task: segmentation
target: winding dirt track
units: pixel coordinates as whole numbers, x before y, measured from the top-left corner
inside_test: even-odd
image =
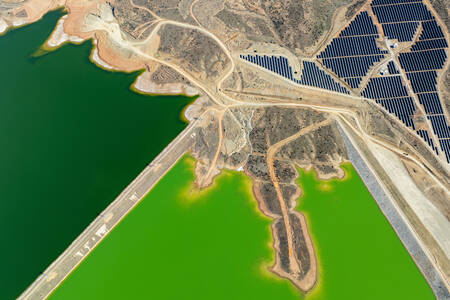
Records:
[[[299,273],[302,267],[300,260],[296,257],[293,244],[294,244],[293,240],[294,236],[292,230],[289,217],[289,212],[283,197],[279,184],[278,180],[275,173],[274,161],[276,153],[285,145],[310,132],[316,130],[321,127],[330,124],[332,120],[328,119],[327,120],[308,126],[302,129],[295,134],[270,146],[267,153],[267,163],[269,170],[270,176],[276,190],[277,196],[281,209],[282,213],[282,217],[285,225],[289,250],[289,255],[290,265],[294,273]],[[300,287],[305,290],[308,290],[308,288]],[[304,235],[306,239],[309,234],[308,235]],[[315,282],[315,275],[314,280]]]

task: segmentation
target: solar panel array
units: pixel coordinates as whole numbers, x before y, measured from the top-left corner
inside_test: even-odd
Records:
[[[294,80],[292,68],[289,64],[287,58],[281,56],[279,57],[275,56],[271,56],[263,55],[265,56],[255,55],[242,55],[241,53],[240,58],[248,61],[258,65],[291,80]]]
[[[427,143],[436,153],[437,154],[439,154],[438,148],[435,146],[433,141],[429,136],[428,131],[424,130],[417,130],[417,132]]]
[[[340,36],[341,37],[349,36],[368,35],[378,35],[378,31],[376,26],[373,22],[367,11],[365,11],[357,15],[353,22],[343,30],[341,31]]]
[[[396,39],[400,42],[412,41],[412,39],[415,34],[419,24],[419,22],[408,22],[406,23],[387,23],[382,25],[383,30],[386,37],[390,39]]]
[[[445,153],[447,161],[450,162],[450,140],[448,139],[440,139],[439,141],[442,151]]]
[[[439,38],[443,38],[445,37],[442,30],[435,20],[431,20],[431,21],[422,22],[422,26],[423,30],[420,36],[419,35],[419,40],[435,39]]]
[[[379,77],[371,78],[368,84],[362,93],[363,96],[370,99],[376,99],[396,97],[403,97],[408,96],[408,91],[406,87],[402,84],[401,76],[397,75],[399,76]]]
[[[395,64],[393,61],[390,61],[387,66],[388,68],[389,74],[393,75],[398,74],[400,73]]]
[[[439,97],[438,93],[425,93],[421,94],[417,94],[420,102],[424,107],[425,111],[427,115],[439,114],[443,114],[443,110]]]
[[[433,130],[439,140],[440,148],[445,152],[448,163],[450,163],[450,145],[446,139],[450,137],[450,129],[443,113],[443,109],[437,90],[438,75],[437,70],[442,69],[447,59],[446,49],[448,45],[442,30],[432,13],[421,0],[373,0],[371,6],[373,12],[382,26],[384,34],[388,39],[396,39],[400,42],[413,42],[413,37],[418,36],[418,41],[414,42],[410,49],[399,54],[398,58],[401,69],[405,72],[413,90],[422,105]],[[434,143],[428,131],[423,129],[416,131],[438,155],[438,145]],[[389,75],[400,74],[394,62],[388,62]],[[373,96],[375,86],[370,86],[370,82],[363,94],[365,96]],[[410,103],[405,103],[404,111],[411,112]],[[384,102],[376,100],[391,112],[392,108],[386,107]],[[403,88],[399,94],[403,94]],[[396,116],[399,112],[393,112]],[[401,120],[406,124],[405,120]]]
[[[410,81],[412,85],[414,93],[419,93],[436,91],[437,78],[437,74],[436,71],[428,71],[424,72],[419,72],[407,73],[407,77]]]
[[[419,21],[425,21],[434,19],[433,15],[421,1],[422,0],[410,1],[374,1],[372,3],[372,9],[383,29],[384,35],[390,39],[396,39],[400,42],[412,41],[419,25]]]
[[[446,40],[442,38],[443,39],[435,39],[418,41],[412,46],[411,51],[421,51],[429,49],[433,49],[446,48],[448,47],[447,41]]]
[[[413,91],[416,95],[425,112],[434,133],[439,140],[439,144],[450,164],[450,149],[446,141],[450,136],[450,128],[445,117],[441,101],[439,97],[437,85],[438,81],[438,70],[443,68],[448,57],[446,49],[448,48],[448,41],[446,40],[442,29],[424,3],[418,0],[413,3],[409,1],[389,0],[374,0],[372,3],[372,9],[380,22],[388,24],[383,24],[383,30],[388,38],[396,38],[400,41],[404,41],[400,33],[393,35],[388,28],[392,24],[404,24],[394,26],[403,26],[406,32],[409,27],[417,27],[418,32],[418,40],[413,43],[409,49],[400,53],[398,57],[399,63],[411,85]],[[435,145],[428,131],[424,130],[418,130],[417,132],[430,146],[438,154],[437,144]],[[389,73],[392,74],[390,65],[388,65]],[[410,40],[412,42],[413,33]]]
[[[337,82],[328,74],[317,66],[315,62],[303,61],[303,71],[300,79],[294,78],[292,66],[290,66],[287,58],[281,56],[253,55],[245,55],[241,54],[240,58],[269,70],[281,76],[298,84],[321,88],[342,93],[349,94],[348,90]]]
[[[372,66],[383,59],[387,51],[381,49],[377,46],[376,41],[379,37],[378,30],[371,17],[366,10],[357,15],[353,21],[345,28],[341,32],[338,37],[334,38],[330,44],[316,57],[321,60],[324,66],[333,72],[340,78],[344,80],[352,88],[358,88],[362,80],[362,77],[366,76]]]
[[[360,95],[373,100],[395,116],[407,126],[415,130],[414,116],[418,110],[412,92],[416,95],[437,138],[439,143],[434,143],[431,131],[421,128],[416,133],[439,155],[439,145],[450,164],[450,127],[447,122],[437,88],[439,70],[443,68],[448,57],[447,50],[449,46],[442,29],[431,12],[421,0],[373,0],[370,7],[384,32],[381,38],[377,27],[368,11],[360,12],[348,26],[343,29],[317,57],[322,66],[335,74],[353,89],[358,89],[372,67],[381,62],[389,52],[378,47],[377,42],[384,37],[402,42],[410,42],[411,46],[407,51],[403,50],[398,56],[398,62],[392,60],[387,63],[387,71],[383,70],[369,79]],[[300,79],[294,77],[293,69],[286,58],[279,56],[241,55],[242,59],[260,66],[298,84],[317,87],[348,94],[348,90],[314,62],[303,61],[303,68]],[[403,81],[408,79],[413,91],[408,91],[407,85]],[[403,77],[399,73],[405,73],[407,78]],[[396,47],[393,43],[392,48]]]
[[[447,55],[445,49],[430,49],[426,51],[404,52],[399,55],[399,60],[402,67],[406,72],[421,71],[426,70],[441,69],[444,65]]]
[[[337,82],[328,74],[323,70],[318,67],[316,63],[307,61],[303,61],[303,70],[302,75],[300,80],[294,79],[295,83],[316,87],[323,88],[334,91],[342,93],[349,94],[349,91],[342,86]]]
[[[413,98],[409,97],[407,88],[403,85],[401,76],[376,77],[370,79],[366,87],[363,91],[362,94],[365,98],[374,99],[377,103],[381,105],[391,113],[395,115],[399,119],[407,126],[415,129],[415,125],[412,116],[415,113],[416,109]]]
[[[406,126],[411,127],[415,130],[415,125],[413,120],[411,117],[415,112],[416,108],[414,102],[414,100],[410,97],[405,97],[401,98],[386,99],[376,100],[376,103],[381,104],[385,108],[391,113],[397,116]]]
[[[423,21],[430,20],[434,19],[434,17],[424,4],[418,1],[414,3],[400,3],[396,1],[389,4],[376,4],[372,1],[372,9],[378,20],[380,24],[387,23],[405,22],[416,21]]]

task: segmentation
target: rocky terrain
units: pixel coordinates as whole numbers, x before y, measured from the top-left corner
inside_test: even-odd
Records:
[[[84,40],[93,39],[95,47],[91,58],[101,66],[124,71],[143,71],[133,87],[143,93],[153,93],[200,95],[196,102],[186,110],[186,116],[197,128],[190,151],[196,159],[196,183],[199,188],[208,187],[223,168],[243,171],[252,178],[254,194],[263,213],[273,219],[272,228],[276,261],[272,268],[273,272],[292,281],[300,290],[309,291],[317,282],[317,261],[305,217],[294,209],[301,191],[295,183],[298,175],[296,168],[314,168],[320,178],[325,179],[344,176],[339,164],[349,159],[337,124],[346,124],[362,142],[363,151],[368,158],[374,149],[364,145],[374,143],[390,151],[401,158],[411,177],[430,202],[449,220],[450,168],[427,147],[420,138],[391,115],[367,99],[298,86],[243,62],[238,58],[241,53],[266,53],[287,56],[297,72],[301,71],[301,60],[313,58],[369,1],[355,0],[288,0],[284,1],[260,0],[0,0],[0,32],[36,21],[50,10],[63,6],[69,13],[62,23],[64,35],[55,31],[52,41]],[[392,183],[387,177],[379,177],[392,193],[410,223],[435,260],[439,270],[448,278],[450,271],[448,257],[418,218],[399,193],[393,192]],[[449,29],[449,3],[443,0],[430,0],[441,21]],[[440,78],[440,87],[448,111],[450,107],[450,74],[447,69]],[[382,174],[382,166],[374,166],[378,174]]]

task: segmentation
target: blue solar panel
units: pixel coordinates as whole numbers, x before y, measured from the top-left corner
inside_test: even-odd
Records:
[[[400,42],[412,41],[414,35],[418,27],[419,23],[420,22],[407,22],[403,23],[395,23],[383,24],[382,26],[384,33],[384,35],[390,39],[396,39]]]
[[[348,78],[344,78],[345,81],[349,84],[351,88],[358,88],[361,81],[362,81],[362,77],[350,77]]]
[[[333,39],[329,46],[317,57],[320,58],[340,57],[345,56],[354,56],[367,55],[386,54],[388,51],[383,51],[378,48],[376,44],[376,40],[377,36],[355,36],[353,37],[347,37],[337,38]]]
[[[425,72],[421,72],[407,73],[407,78],[410,80],[414,93],[418,93],[435,91],[438,89],[436,88],[437,82],[437,75],[436,71],[427,71]]]
[[[426,114],[430,115],[435,114],[443,114],[443,110],[442,106],[438,93],[425,93],[423,94],[418,94],[419,101],[424,107]]]
[[[376,100],[376,103],[381,104],[385,108],[391,113],[397,116],[406,126],[411,127],[415,130],[415,126],[412,118],[411,117],[414,113],[416,109],[413,99],[410,97],[403,97],[405,98],[386,99],[380,100]]]
[[[416,71],[427,70],[441,69],[442,68],[447,57],[447,55],[444,49],[436,49],[438,50],[433,50],[417,52],[413,52],[401,53],[399,56],[399,60],[402,67],[406,72]]]
[[[255,55],[242,55],[241,53],[240,58],[248,61],[258,65],[269,70],[278,74],[290,80],[293,80],[293,72],[292,68],[289,64],[287,58],[281,56],[279,57],[275,56],[271,56],[263,55],[265,56]]]
[[[423,31],[419,38],[419,40],[425,40],[430,39],[443,38],[445,37],[441,28],[434,19],[433,21],[422,22]]]
[[[345,77],[356,77],[365,76],[370,68],[375,63],[380,61],[383,59],[383,55],[378,55],[374,56],[364,56],[337,58],[331,58],[323,59],[323,63],[326,67],[330,69],[337,75],[342,78]]]
[[[341,33],[340,35],[341,37],[345,36],[368,35],[378,34],[378,31],[376,26],[373,22],[371,17],[369,16],[367,11],[364,11],[359,14],[356,17]]]
[[[439,140],[441,147],[442,151],[445,153],[446,157],[448,163],[450,163],[450,140],[439,139],[441,140]]]
[[[380,23],[389,23],[411,21],[420,21],[431,20],[435,18],[423,3],[406,3],[404,4],[393,5],[383,6],[372,6],[373,11],[377,18]]]
[[[388,66],[388,68],[389,74],[393,75],[395,74],[399,74],[399,72],[394,62],[392,61],[390,61],[387,66]]]
[[[417,132],[428,144],[436,153],[438,156],[439,152],[439,151],[437,147],[435,146],[433,141],[432,138],[430,138],[427,130],[417,130]]]
[[[240,54],[240,58],[265,68],[296,83],[317,87],[334,91],[349,94],[349,91],[344,87],[338,83],[329,75],[319,68],[315,63],[304,61],[303,64],[303,72],[300,80],[294,78],[292,69],[287,58],[281,56],[279,57],[275,56],[245,55]]]
[[[425,40],[416,42],[411,48],[411,51],[419,51],[423,50],[434,49],[447,48],[448,46],[447,41],[444,39],[435,39],[431,40]]]
[[[446,121],[444,115],[432,115],[426,117],[431,121],[434,133],[438,136],[439,139],[446,138],[450,138],[450,127],[448,126]]]
[[[302,74],[301,79],[296,82],[302,84],[326,89],[347,94],[350,92],[334,80],[331,76],[326,73],[321,69],[313,62],[303,61],[303,70]]]
[[[393,4],[406,3],[417,2],[421,2],[421,0],[373,0],[371,5],[373,6],[382,5],[388,5]]]
[[[408,92],[406,88],[403,84],[400,76],[391,76],[389,77],[381,77],[371,78],[366,88],[362,93],[363,96],[367,98],[374,99],[388,98],[401,97],[408,96]]]

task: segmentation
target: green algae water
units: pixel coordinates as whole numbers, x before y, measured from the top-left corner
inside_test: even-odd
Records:
[[[87,42],[79,46],[66,45],[58,50],[39,57],[32,57],[35,52],[49,36],[62,12],[51,12],[37,23],[11,31],[0,37],[0,227],[0,299],[12,299],[20,294],[84,229],[139,173],[186,125],[179,117],[180,111],[193,99],[185,97],[153,97],[140,95],[129,90],[137,74],[111,73],[98,68],[89,61],[91,43]]]
[[[305,214],[318,258],[319,266],[319,277],[318,286],[305,298],[309,300],[322,299],[371,299],[375,300],[386,299],[415,299],[419,300],[434,299],[432,291],[412,259],[379,208],[357,173],[350,163],[342,165],[346,173],[346,179],[340,180],[318,181],[313,171],[299,170],[300,175],[298,182],[304,192],[299,201],[298,210]]]
[[[169,172],[141,202],[100,244],[54,293],[49,299],[252,299],[297,299],[301,296],[288,281],[277,278],[265,270],[273,261],[273,253],[271,246],[270,219],[259,214],[256,201],[252,197],[250,180],[241,173],[227,172],[217,178],[214,186],[198,193],[191,188],[194,180],[192,157],[185,157]]]
[[[193,159],[187,155],[169,172],[141,202],[100,244],[52,295],[50,299],[240,299],[274,300],[308,299],[432,299],[432,294],[425,281],[387,223],[355,171],[350,166],[345,166],[349,177],[344,181],[318,182],[312,173],[301,172],[301,179],[305,192],[300,208],[306,210],[319,251],[320,278],[319,284],[311,294],[301,295],[288,280],[280,279],[267,270],[274,260],[270,228],[271,220],[261,215],[251,192],[251,181],[241,173],[227,171],[216,179],[215,184],[204,192],[193,190]]]

